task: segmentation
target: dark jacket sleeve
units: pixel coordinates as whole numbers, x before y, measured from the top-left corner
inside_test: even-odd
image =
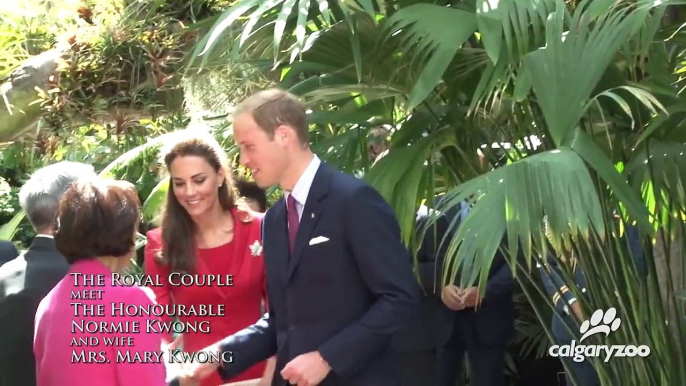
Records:
[[[344,377],[352,376],[389,345],[392,337],[419,307],[419,289],[412,271],[411,256],[401,240],[399,224],[392,209],[374,189],[368,186],[362,186],[347,201],[345,211],[346,215],[345,224],[346,240],[365,283],[376,300],[366,313],[321,345],[319,351],[334,373]]]
[[[515,284],[515,280],[513,276],[512,271],[507,263],[503,261],[503,262],[489,278],[487,282],[485,293],[483,301],[486,302],[492,302],[497,301],[506,297],[510,297],[512,296]]]
[[[546,266],[538,266],[542,281],[545,289],[549,297],[551,298],[555,308],[558,313],[568,313],[568,305],[572,304],[577,300],[573,293],[564,282],[561,277],[559,272],[559,268],[555,259],[550,250],[548,253]]]
[[[0,241],[0,266],[9,261],[20,255],[14,244],[8,241]]]
[[[443,265],[445,261],[445,256],[450,239],[443,241],[449,227],[448,220],[443,216],[439,216],[434,223],[428,226],[424,234],[419,248],[417,254],[417,260],[421,286],[427,295],[441,296],[442,285]],[[428,220],[428,216],[421,216],[417,222],[417,228],[422,229]]]
[[[231,352],[235,354],[231,356],[234,360],[229,363],[223,363],[219,370],[219,373],[223,380],[227,380],[247,370],[254,365],[271,357],[277,353],[277,343],[274,323],[269,314],[265,314],[258,322],[226,338],[219,343],[221,352]]]

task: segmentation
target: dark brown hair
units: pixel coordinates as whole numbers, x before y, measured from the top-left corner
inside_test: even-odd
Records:
[[[135,187],[126,181],[108,180],[95,178],[74,183],[66,192],[60,202],[54,225],[54,236],[57,249],[64,255],[70,264],[80,260],[104,256],[126,257],[133,251],[135,246],[135,235],[140,218],[140,203]]]
[[[173,183],[170,177],[165,210],[163,214],[162,225],[162,231],[163,247],[161,255],[157,255],[158,261],[164,265],[169,265],[173,271],[190,273],[194,271],[196,256],[195,234],[196,230],[195,223],[177,199],[173,191]],[[215,172],[224,171],[224,181],[218,189],[218,200],[222,210],[227,211],[238,205],[238,196],[232,180],[232,174],[227,172],[227,166],[226,154],[214,138],[209,135],[192,134],[188,137],[182,138],[173,144],[169,150],[163,152],[164,162],[168,171],[175,158],[187,156],[194,156],[201,157],[212,167]]]
[[[255,200],[258,204],[260,208],[260,212],[264,213],[267,209],[267,199],[265,190],[259,187],[255,182],[240,177],[235,179],[235,184],[239,195],[242,197]]]
[[[309,134],[306,110],[301,101],[294,95],[286,91],[274,88],[261,91],[254,94],[243,101],[234,111],[234,117],[244,113],[250,113],[255,123],[265,131],[270,139],[274,139],[274,134],[277,127],[284,124],[291,126],[295,131],[302,146],[305,147],[309,146]]]

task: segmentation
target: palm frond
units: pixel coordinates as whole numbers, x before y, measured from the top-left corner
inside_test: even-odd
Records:
[[[389,36],[400,34],[401,46],[405,48],[406,52],[413,52],[413,57],[424,62],[423,69],[409,96],[409,108],[413,108],[425,100],[441,80],[444,73],[458,50],[462,45],[476,30],[477,25],[475,14],[463,10],[450,8],[429,4],[415,4],[400,10],[388,19],[384,28],[385,33]]]
[[[618,51],[640,28],[650,11],[649,1],[638,1],[635,6],[619,3],[593,20],[595,10],[588,6],[589,2],[584,0],[579,6],[573,16],[569,16],[565,4],[559,1],[555,11],[547,21],[546,47],[526,55],[523,59],[524,67],[529,74],[534,92],[536,96],[553,141],[558,146],[568,144],[571,139],[570,132],[578,123],[584,113],[591,94]],[[570,25],[569,31],[565,31],[566,24]]]
[[[534,245],[538,251],[546,251],[546,237],[543,218],[547,218],[552,235],[561,240],[588,236],[591,229],[604,235],[605,226],[599,199],[594,188],[594,183],[581,157],[569,148],[562,148],[530,156],[459,185],[445,194],[445,198],[436,208],[441,213],[457,207],[461,201],[466,200],[473,206],[470,213],[458,228],[452,239],[448,240],[447,264],[450,268],[445,271],[443,280],[447,282],[474,283],[478,277],[480,287],[484,289],[493,256],[503,240],[507,238],[510,257],[515,259],[521,247],[526,263],[531,267],[532,251]],[[461,271],[461,277],[456,282],[457,270]],[[456,225],[457,219],[450,225],[453,229]],[[513,259],[511,266],[517,265]]]

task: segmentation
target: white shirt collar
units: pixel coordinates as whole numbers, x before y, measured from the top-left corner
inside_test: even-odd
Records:
[[[39,237],[43,238],[54,239],[54,236],[50,235],[41,234],[37,234],[35,237],[35,238],[39,238]]]
[[[305,205],[309,192],[317,171],[322,161],[314,154],[313,157],[309,164],[294,186],[293,190],[290,192],[284,192],[287,199],[289,194],[293,194],[294,198],[301,207]]]

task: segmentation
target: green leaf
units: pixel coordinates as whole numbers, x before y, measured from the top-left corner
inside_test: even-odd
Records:
[[[659,129],[665,127],[670,127],[675,124],[677,120],[683,119],[683,113],[686,113],[686,105],[683,104],[683,101],[679,101],[677,104],[669,107],[666,114],[661,114],[651,120],[647,128],[642,132],[637,141],[635,146],[637,146],[655,133]]]
[[[259,4],[261,0],[243,0],[222,13],[222,14],[210,31],[197,45],[192,55],[193,59],[210,53],[214,48],[215,43],[221,34],[237,20],[255,5]],[[207,58],[203,58],[201,66],[205,64]]]
[[[608,185],[612,192],[621,203],[625,206],[627,213],[632,219],[636,221],[640,229],[646,234],[652,234],[652,229],[649,219],[649,213],[646,207],[639,197],[631,188],[626,180],[617,170],[610,160],[591,139],[587,134],[580,130],[576,130],[573,142],[572,147],[598,174]]]
[[[12,240],[25,216],[25,212],[22,210],[15,215],[9,222],[0,227],[0,240]]]
[[[296,0],[286,0],[284,3],[275,23],[274,30],[274,51],[273,55],[276,60],[279,56],[279,50],[281,42],[286,25],[288,19],[292,12],[292,10],[295,4]]]
[[[395,209],[400,225],[404,243],[409,246],[413,233],[418,198],[425,162],[431,152],[433,140],[430,136],[411,146],[392,149],[382,158],[365,174],[365,178],[391,205]]]
[[[529,73],[525,71],[520,71],[515,82],[515,88],[514,86],[513,96],[517,102],[521,102],[525,100],[531,90],[531,81]]]
[[[579,6],[571,21],[566,17],[567,9],[563,3],[558,2],[558,7],[548,20],[547,27],[546,47],[526,55],[523,59],[524,67],[529,73],[533,89],[544,116],[553,142],[558,146],[569,143],[571,130],[576,126],[588,107],[591,94],[619,50],[634,34],[648,15],[647,7],[633,9],[626,5],[618,5],[591,24],[590,11]],[[565,30],[575,31],[562,37]],[[565,25],[571,23],[570,28]]]
[[[496,0],[478,0],[476,11],[478,29],[486,51],[489,57],[493,63],[497,63],[503,41],[503,24],[501,20],[504,13],[503,8],[498,6],[504,3]]]
[[[169,177],[166,177],[158,182],[146,199],[142,207],[142,213],[145,221],[154,220],[157,215],[161,213],[163,205],[166,200],[169,186]]]
[[[413,50],[415,57],[421,57],[424,62],[424,67],[409,97],[409,108],[414,108],[426,99],[440,81],[448,66],[461,46],[475,31],[477,26],[475,14],[466,11],[429,4],[414,4],[400,10],[387,20],[384,30],[386,34],[391,35],[400,33],[401,45],[408,51]]]
[[[555,234],[565,238],[578,237],[589,237],[591,228],[602,234],[605,229],[601,206],[592,179],[584,162],[575,152],[567,147],[527,157],[466,182],[447,192],[443,201],[437,208],[440,213],[456,208],[460,201],[468,200],[473,204],[470,213],[452,236],[448,236],[444,241],[450,243],[446,254],[449,270],[445,270],[444,282],[470,284],[478,279],[480,287],[484,288],[491,262],[504,237],[508,240],[510,257],[515,259],[520,243],[527,263],[531,264],[533,244],[539,251],[545,247],[544,219]],[[458,268],[463,273],[458,281]]]

